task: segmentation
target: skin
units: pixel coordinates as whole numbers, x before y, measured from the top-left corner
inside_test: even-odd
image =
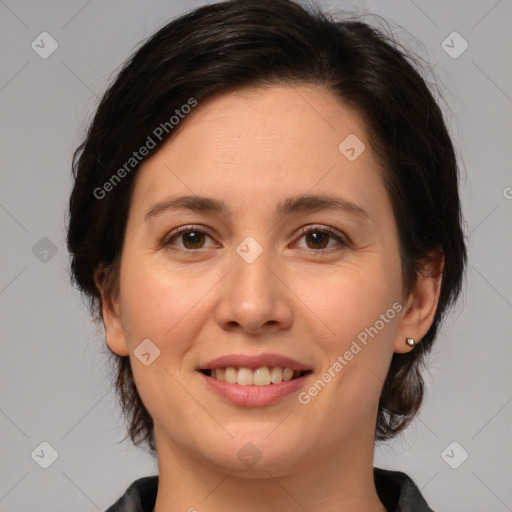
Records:
[[[119,295],[104,297],[103,315],[108,346],[119,355],[130,355],[138,392],[154,421],[160,482],[155,511],[178,510],[311,511],[386,511],[377,495],[373,479],[374,432],[379,398],[393,353],[412,350],[405,342],[406,337],[421,339],[431,326],[439,294],[441,259],[429,261],[426,271],[439,277],[420,277],[413,293],[404,298],[397,228],[378,164],[367,139],[365,126],[358,114],[320,86],[271,86],[223,94],[200,103],[181,123],[169,141],[142,165],[136,178],[122,252]],[[306,405],[297,402],[297,392],[270,406],[250,408],[234,405],[212,392],[196,369],[210,359],[228,354],[278,353],[311,366],[310,386],[349,349],[352,341],[398,301],[404,308]],[[320,210],[277,217],[274,205],[287,197],[309,193],[338,195],[366,210],[367,220],[347,211]],[[230,216],[179,209],[144,219],[151,206],[173,197],[194,194],[222,200],[231,212]],[[339,143],[352,133],[366,144],[366,150],[352,162],[338,150]],[[147,337],[162,351],[150,366],[142,365],[132,352]],[[314,231],[330,225],[349,239],[345,245],[326,235],[324,245],[299,231],[307,225]],[[256,260],[249,264],[237,254],[236,247],[249,235],[264,249]],[[248,469],[236,455],[250,441],[262,455],[254,466]],[[169,238],[174,229],[190,224],[207,232],[198,242],[185,234]]]

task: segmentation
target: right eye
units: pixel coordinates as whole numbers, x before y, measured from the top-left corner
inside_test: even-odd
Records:
[[[175,247],[179,250],[186,251],[192,251],[203,248],[205,237],[212,238],[204,229],[201,229],[197,226],[190,225],[186,226],[183,226],[174,230],[166,236],[163,242],[163,247],[172,249],[178,239],[182,243],[182,247]]]

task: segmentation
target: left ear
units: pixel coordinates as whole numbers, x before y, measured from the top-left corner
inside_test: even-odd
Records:
[[[406,343],[406,338],[413,338],[417,343],[426,335],[432,324],[438,304],[442,280],[442,276],[444,264],[444,254],[439,251],[430,254],[417,276],[417,281],[413,290],[407,299],[402,317],[398,324],[394,348],[394,353],[407,353],[414,349]]]

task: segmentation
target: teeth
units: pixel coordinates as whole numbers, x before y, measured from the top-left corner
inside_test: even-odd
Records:
[[[224,375],[225,381],[226,382],[230,384],[236,384],[237,382],[237,373],[238,373],[236,369],[232,367],[230,367],[225,369]]]
[[[272,384],[278,384],[284,381],[289,381],[300,376],[301,371],[294,371],[290,368],[272,367],[263,366],[253,370],[253,369],[242,367],[238,368],[232,367],[213,369],[210,372],[212,378],[231,384],[245,385],[266,386]]]
[[[292,379],[293,377],[293,371],[289,368],[285,368],[285,369],[283,372],[283,381],[288,381]]]
[[[278,383],[282,382],[283,371],[282,368],[278,367],[273,367],[271,373],[271,382],[274,384],[278,384]]]
[[[265,386],[270,384],[271,382],[270,372],[268,368],[269,367],[262,367],[260,368],[259,368],[255,371],[254,372],[252,376],[252,383],[257,386]]]
[[[237,379],[237,383],[240,385],[252,385],[253,383],[253,373],[250,369],[246,368],[240,368],[238,371]]]

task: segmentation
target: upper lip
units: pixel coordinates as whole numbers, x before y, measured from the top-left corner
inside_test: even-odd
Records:
[[[265,366],[270,367],[274,367],[289,368],[295,371],[311,371],[310,367],[289,357],[277,354],[267,353],[256,355],[235,354],[231,355],[225,355],[211,360],[199,368],[200,370],[234,367],[241,367],[253,369]]]

